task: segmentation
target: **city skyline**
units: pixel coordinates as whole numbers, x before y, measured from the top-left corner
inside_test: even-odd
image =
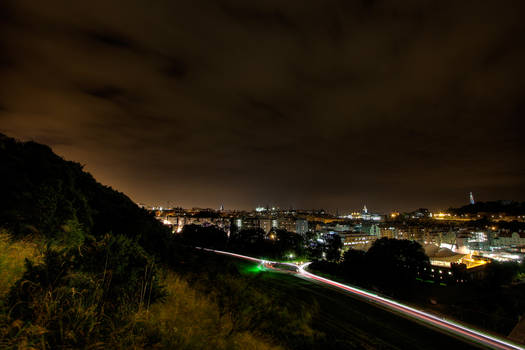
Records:
[[[194,1],[185,4],[165,2],[152,6],[140,1],[70,3],[54,0],[43,5],[28,1],[3,1],[0,7],[0,44],[5,54],[0,59],[0,131],[12,137],[44,143],[66,159],[78,162],[103,183],[129,195],[134,201],[150,204],[172,202],[182,206],[250,208],[267,203],[282,207],[340,209],[360,208],[364,204],[379,212],[412,210],[421,207],[440,209],[467,204],[469,191],[482,201],[504,199],[525,200],[524,154],[521,139],[524,124],[525,52],[521,43],[525,25],[521,18],[525,5],[521,1],[476,3],[376,2],[307,1],[297,4],[277,2],[249,3],[242,1]]]
[[[363,212],[367,213],[369,210],[365,201],[360,208],[354,207],[346,207],[342,208],[336,207],[313,207],[309,208],[303,207],[285,206],[275,205],[268,203],[263,204],[259,203],[252,207],[225,207],[222,203],[218,205],[214,206],[180,205],[175,201],[167,201],[163,203],[158,201],[154,203],[145,203],[137,202],[138,205],[150,208],[162,208],[166,209],[181,208],[188,209],[192,208],[197,209],[211,209],[217,211],[235,211],[237,210],[263,212],[261,211],[288,210],[298,210],[302,211],[315,210],[325,210],[333,214],[338,213]],[[455,206],[451,206],[440,208],[435,208],[422,205],[418,207],[408,208],[402,210],[396,207],[381,211],[381,214],[385,214],[399,211],[408,212],[415,211],[422,208],[429,209],[433,212],[444,211]],[[471,198],[473,192],[469,192],[467,201],[458,205],[457,207],[476,204]],[[514,200],[503,200],[499,199],[495,201],[504,201],[514,202]],[[372,208],[372,212],[374,212],[374,208]],[[376,209],[375,211],[379,213]]]

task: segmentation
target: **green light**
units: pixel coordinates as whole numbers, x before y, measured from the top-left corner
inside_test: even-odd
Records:
[[[260,264],[256,265],[250,265],[246,266],[241,269],[241,272],[247,274],[255,274],[264,271],[264,267]]]

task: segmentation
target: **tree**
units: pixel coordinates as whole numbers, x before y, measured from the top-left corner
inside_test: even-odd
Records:
[[[512,282],[519,272],[520,267],[517,263],[513,262],[500,262],[494,261],[486,266],[486,277],[484,281],[487,287],[495,288],[505,284],[508,284]]]
[[[329,261],[334,262],[338,262],[341,258],[341,252],[343,245],[341,238],[338,234],[333,234],[335,235],[331,235],[327,238],[326,245],[326,259]]]
[[[274,244],[276,256],[279,258],[287,258],[291,255],[295,256],[300,256],[304,254],[304,240],[302,236],[298,234],[284,230],[279,229],[274,231],[275,237],[275,244]]]
[[[231,234],[230,239],[231,242],[241,245],[246,246],[254,245],[263,242],[265,234],[263,230],[259,228],[255,229],[244,229],[237,232]]]
[[[181,237],[187,244],[199,247],[222,249],[226,246],[227,240],[227,234],[220,229],[214,226],[201,226],[191,224],[193,225],[185,225],[181,233]]]
[[[366,273],[368,265],[367,266],[366,255],[365,251],[350,249],[344,253],[343,258],[341,265],[342,270],[346,278],[356,281],[362,280]]]
[[[423,248],[418,242],[407,240],[401,240],[384,238],[375,241],[371,248],[366,252],[366,259],[371,271],[371,277],[374,282],[385,287],[400,289],[408,289],[414,282],[419,273],[422,273],[423,269],[429,266],[430,262],[428,257],[425,253]]]

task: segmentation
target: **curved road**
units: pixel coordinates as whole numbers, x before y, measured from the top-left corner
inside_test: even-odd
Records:
[[[376,304],[384,308],[410,318],[414,319],[427,326],[433,327],[478,344],[497,349],[513,350],[525,348],[500,338],[495,337],[467,327],[455,322],[450,321],[381,296],[362,289],[344,284],[316,275],[305,270],[305,268],[309,263],[304,264],[300,266],[290,263],[279,263],[265,260],[229,252],[204,248],[200,248],[204,250],[247,260],[277,269],[273,264],[286,265],[296,269],[296,276],[322,284],[340,289],[355,296],[358,296],[371,303]]]

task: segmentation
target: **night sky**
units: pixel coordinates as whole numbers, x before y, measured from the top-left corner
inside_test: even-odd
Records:
[[[64,158],[79,162],[101,182],[128,194],[133,200],[148,204],[212,207],[247,208],[268,204],[284,207],[358,209],[365,204],[373,211],[446,208],[467,203],[469,190],[480,200],[512,199],[525,200],[524,132],[525,102],[525,1],[347,1],[243,1],[106,0],[68,1],[1,0],[0,7],[0,131],[12,137],[46,143]]]

